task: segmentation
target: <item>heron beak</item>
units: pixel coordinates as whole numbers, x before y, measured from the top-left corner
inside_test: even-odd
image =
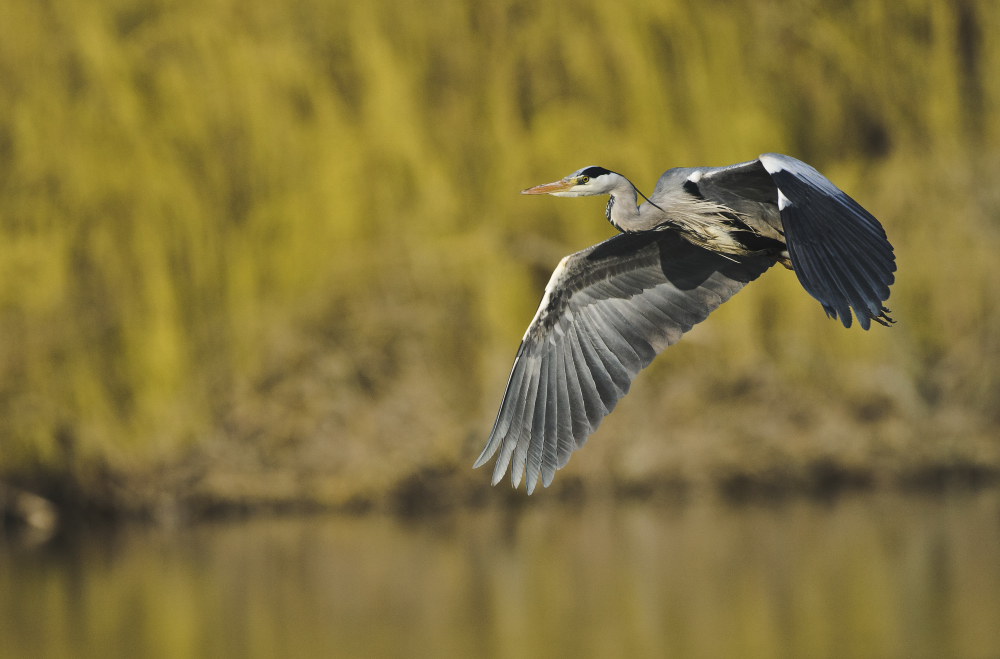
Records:
[[[528,189],[522,190],[520,194],[529,195],[550,194],[567,191],[574,187],[577,183],[575,178],[567,178],[555,182],[539,185]]]

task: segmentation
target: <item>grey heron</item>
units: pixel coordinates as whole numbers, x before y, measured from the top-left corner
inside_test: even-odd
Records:
[[[827,315],[851,327],[853,314],[866,331],[873,321],[886,326],[892,321],[884,304],[896,271],[894,251],[879,221],[810,165],[786,155],[765,154],[754,160],[725,167],[673,168],[662,174],[648,199],[624,176],[598,166],[583,168],[558,181],[523,190],[521,194],[547,194],[564,197],[609,195],[606,218],[622,233],[562,259],[549,279],[539,307],[520,343],[489,440],[474,466],[480,467],[499,451],[492,477],[494,486],[510,468],[513,487],[518,487],[523,475],[529,495],[540,478],[545,487],[626,393],[640,370],[729,298],[777,262],[794,271],[804,289],[821,304]]]

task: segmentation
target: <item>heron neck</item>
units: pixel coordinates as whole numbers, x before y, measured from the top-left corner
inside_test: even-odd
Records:
[[[606,211],[607,219],[619,230],[625,232],[641,230],[640,212],[637,203],[637,192],[634,186],[626,180],[623,179],[621,183],[609,192],[610,197]]]

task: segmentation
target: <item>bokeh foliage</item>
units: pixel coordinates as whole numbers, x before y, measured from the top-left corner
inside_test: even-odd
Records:
[[[579,473],[706,475],[750,459],[762,469],[831,460],[860,470],[915,460],[1000,465],[994,433],[1000,417],[1000,281],[994,259],[1000,240],[1000,8],[985,0],[638,1],[629,3],[433,2],[48,1],[10,0],[0,6],[0,472],[12,478],[70,480],[89,495],[128,499],[162,474],[209,497],[339,500],[390,484],[416,467],[466,464],[484,440],[519,336],[557,259],[611,234],[599,200],[526,199],[515,192],[592,163],[621,171],[647,191],[667,166],[740,162],[767,150],[788,153],[814,164],[881,218],[897,250],[899,273],[889,304],[899,322],[893,330],[847,331],[827,319],[788,272],[770,272],[657,361],[575,464]]]

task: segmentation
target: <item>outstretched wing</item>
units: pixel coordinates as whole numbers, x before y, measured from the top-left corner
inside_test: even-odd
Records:
[[[821,302],[828,315],[835,318],[839,315],[845,327],[851,326],[850,307],[863,328],[868,330],[871,319],[884,325],[889,321],[883,302],[888,299],[896,268],[893,248],[878,220],[809,165],[789,156],[777,154],[762,154],[759,159],[778,187],[778,205],[791,261],[799,279],[805,290]]]
[[[563,259],[550,278],[539,308],[521,342],[489,440],[474,466],[479,467],[499,451],[492,479],[495,485],[510,467],[514,488],[525,475],[529,495],[534,489],[540,474],[546,488],[574,450],[580,448],[630,388],[631,382],[651,360],[775,262],[767,257],[725,257],[694,246],[671,231],[622,234]]]

